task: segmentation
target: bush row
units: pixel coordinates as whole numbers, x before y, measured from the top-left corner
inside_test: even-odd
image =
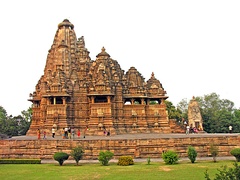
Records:
[[[41,164],[41,159],[0,159],[0,164]]]
[[[167,150],[162,153],[162,158],[166,164],[174,164],[178,162],[179,158],[178,153],[172,150]],[[98,159],[101,163],[102,165],[106,166],[112,158],[114,155],[112,152],[108,151],[100,151]],[[77,166],[80,159],[81,160],[84,153],[84,151],[82,147],[77,147],[73,149],[70,155],[75,159]],[[133,158],[130,156],[121,156],[118,161],[117,165],[126,166],[135,164],[134,163]],[[195,163],[197,155],[198,154],[195,148],[191,146],[188,146],[187,153],[189,160],[190,158],[191,163]],[[54,159],[59,162],[59,165],[62,165],[64,161],[68,159],[69,155],[66,153],[62,152],[58,152],[54,154]],[[214,162],[216,162],[216,158],[218,154],[218,147],[211,143],[210,148],[210,152]],[[231,152],[229,153],[235,157],[237,162],[240,162],[240,148],[235,148],[230,151]],[[147,158],[147,162],[149,165],[151,161],[149,156],[148,160]]]
[[[63,165],[64,161],[68,159],[69,157],[71,155],[76,162],[77,166],[79,162],[82,158],[84,153],[84,149],[82,147],[78,146],[78,147],[72,149],[71,154],[69,156],[69,154],[62,152],[56,152],[53,157],[54,159],[55,160],[59,162],[59,165]],[[41,160],[39,159],[0,159],[0,164],[41,164]],[[162,157],[165,163],[168,164],[174,164],[178,162],[179,158],[178,153],[172,150],[168,150],[162,153]],[[101,164],[105,166],[109,164],[109,162],[112,158],[114,155],[112,152],[108,151],[100,151],[98,159]],[[134,163],[133,158],[130,156],[121,156],[118,161],[117,165],[124,166],[133,165]],[[194,147],[190,146],[188,146],[187,153],[188,157],[192,163],[194,163],[196,159],[197,155],[197,152]],[[211,143],[210,150],[211,156],[213,157],[213,161],[216,162],[216,157],[218,154],[218,147],[212,144]],[[230,154],[234,156],[235,157],[237,162],[240,162],[240,148],[235,148],[230,151]],[[146,163],[150,164],[151,160],[149,156]]]

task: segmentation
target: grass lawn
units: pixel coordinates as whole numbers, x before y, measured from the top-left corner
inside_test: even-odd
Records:
[[[216,173],[218,173],[217,169],[221,169],[221,166],[226,165],[229,167],[233,167],[234,161],[229,160],[227,161],[218,161],[215,163],[212,161],[197,161],[193,164],[189,161],[182,161],[177,164],[173,165],[167,165],[162,162],[153,162],[149,165],[147,165],[147,162],[136,163],[131,166],[119,166],[115,163],[112,163],[108,166],[103,166],[99,163],[100,164],[81,164],[81,159],[79,162],[80,165],[70,164],[65,163],[62,167],[57,164],[0,164],[0,180],[19,180],[23,179],[26,180],[30,179],[39,180],[43,179],[44,180],[53,179],[60,180],[92,180],[96,179],[113,180],[153,180],[157,179],[168,180],[204,180],[204,173],[207,168],[212,180],[214,178]]]

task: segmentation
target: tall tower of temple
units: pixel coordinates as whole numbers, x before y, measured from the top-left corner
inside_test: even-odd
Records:
[[[85,41],[83,36],[77,39],[74,29],[74,25],[66,19],[59,24],[51,47],[48,53],[44,73],[39,80],[34,91],[29,99],[33,104],[32,108],[33,110],[32,122],[28,134],[35,134],[38,128],[50,131],[54,127],[58,135],[63,128],[68,127],[80,129],[83,131],[88,127],[89,131],[87,133],[93,135],[102,135],[103,128],[111,132],[111,134],[126,133],[153,132],[162,132],[166,133],[170,132],[169,122],[164,101],[167,97],[166,92],[160,82],[155,77],[153,72],[150,79],[147,82],[135,67],[131,67],[126,73],[121,68],[117,61],[112,59],[104,47],[96,57],[96,60],[91,60],[89,56],[89,52],[85,46]]]

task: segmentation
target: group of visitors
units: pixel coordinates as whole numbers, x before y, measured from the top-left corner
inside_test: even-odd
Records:
[[[189,133],[193,134],[198,133],[198,129],[195,127],[189,126],[187,123],[186,128],[186,134],[191,134]]]
[[[78,131],[76,133],[74,127],[70,128],[72,127],[66,127],[62,129],[62,139],[74,139],[76,134],[78,139],[79,139],[81,135],[80,129],[76,130]],[[110,131],[108,130],[104,127],[103,128],[103,132],[104,136],[110,136]],[[83,138],[86,138],[87,131],[91,130],[90,129],[87,125],[86,128],[84,130],[83,134]],[[56,130],[53,126],[52,131],[52,138],[55,138]],[[38,140],[39,139],[41,139],[41,133],[39,128],[37,131]],[[46,139],[46,130],[44,130],[43,133],[43,139]]]
[[[63,127],[62,133],[63,137],[62,135],[63,139],[74,139],[75,135],[75,129],[70,127],[66,128],[68,127],[64,128]]]
[[[40,139],[41,139],[41,132],[39,128],[37,130],[37,138]],[[55,135],[56,129],[53,127],[51,131],[52,133],[52,138],[55,138]],[[47,132],[45,129],[43,132],[43,139],[46,139],[47,137]]]
[[[106,131],[108,130],[104,127],[106,126],[103,126],[103,132],[104,136],[110,136],[110,131]]]

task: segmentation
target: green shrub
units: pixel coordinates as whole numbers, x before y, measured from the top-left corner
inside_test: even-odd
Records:
[[[227,170],[227,166],[222,166],[222,169],[217,169],[219,173],[216,173],[215,176],[214,180],[239,180],[240,178],[240,167],[236,161],[233,165],[235,166],[232,168],[228,168]],[[205,174],[205,179],[207,180],[211,180],[211,179],[207,170],[203,173]]]
[[[147,164],[150,165],[151,161],[150,157],[148,157],[147,160]]]
[[[178,155],[175,151],[171,150],[167,150],[169,151],[166,151],[162,153],[162,157],[165,163],[168,164],[173,164],[177,163],[177,162],[179,159]]]
[[[197,152],[194,147],[190,146],[188,146],[187,155],[188,153],[188,158],[190,159],[191,163],[194,163],[196,159],[197,155]]]
[[[62,166],[64,161],[68,159],[69,157],[70,156],[66,153],[62,152],[56,152],[54,155],[54,160],[58,161],[60,166]]]
[[[118,160],[118,161],[117,165],[124,166],[133,165],[134,163],[133,158],[130,156],[121,156]]]
[[[111,160],[114,155],[113,153],[109,151],[105,151],[104,153],[104,151],[100,151],[98,159],[102,164],[102,165],[107,166],[110,160]]]
[[[216,145],[212,144],[210,146],[210,151],[212,158],[213,156],[213,161],[216,162],[216,158],[218,154],[219,149],[218,148]]]
[[[78,146],[78,147],[73,148],[71,152],[71,156],[73,157],[76,162],[77,166],[80,160],[81,160],[84,153],[84,151],[82,147]]]
[[[235,157],[237,162],[240,162],[240,148],[234,148],[236,149],[232,149],[230,152],[230,154],[234,156]]]
[[[41,164],[41,159],[0,159],[0,164]]]

